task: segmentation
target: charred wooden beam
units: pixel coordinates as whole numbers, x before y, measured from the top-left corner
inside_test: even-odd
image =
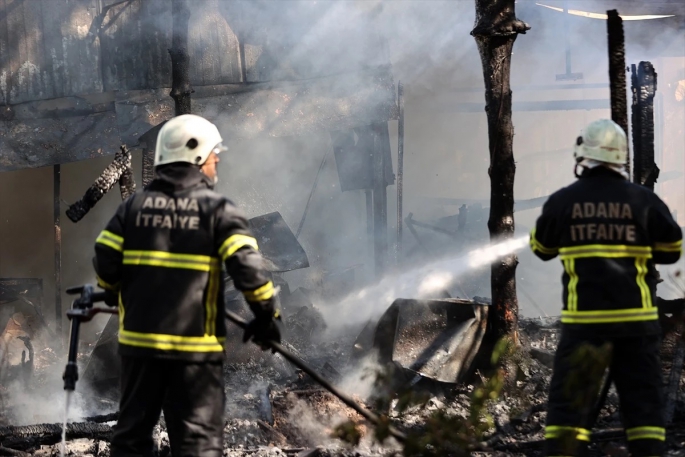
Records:
[[[16,426],[0,426],[0,442],[6,447],[22,450],[41,445],[52,445],[61,441],[62,428],[62,424],[36,424],[38,425]],[[103,440],[109,440],[112,432],[112,427],[102,424],[86,423],[71,423],[67,424],[66,436],[68,440],[84,438]]]
[[[491,185],[490,210],[488,225],[491,241],[496,242],[514,237],[514,187],[515,165],[513,152],[512,95],[510,84],[510,71],[513,46],[518,34],[525,34],[531,27],[515,17],[515,0],[476,0],[476,23],[471,35],[475,38],[480,54],[484,78],[490,161],[489,173]],[[517,327],[518,315],[518,304],[516,293],[515,273],[518,260],[514,253],[493,263],[491,269],[491,283],[493,312],[490,313],[491,336],[495,338],[514,333]]]
[[[190,10],[188,6],[187,0],[173,0],[172,5],[172,19],[173,23],[172,40],[172,46],[169,50],[172,68],[172,87],[170,95],[174,100],[175,104],[175,115],[191,114],[191,94],[194,92],[190,83],[189,70],[188,37],[188,29],[190,14]]]
[[[111,164],[105,169],[94,183],[90,187],[82,198],[73,204],[67,209],[66,214],[72,222],[79,222],[97,203],[120,179],[122,175],[127,169],[127,157],[130,170],[130,154],[125,145],[122,145]],[[122,190],[122,197],[124,193]]]
[[[31,456],[31,454],[26,452],[16,450],[9,448],[3,447],[5,446],[0,445],[0,456],[8,456],[23,457],[27,457]]]
[[[653,190],[660,171],[655,162],[654,139],[654,98],[656,93],[657,75],[651,62],[640,62],[637,66],[633,64],[631,68],[631,87],[633,96],[632,111],[633,163],[633,182],[643,185]]]
[[[122,148],[122,163],[124,168],[120,177],[119,180],[120,191],[122,200],[126,200],[131,195],[135,192],[135,188],[136,186],[132,168],[132,159],[131,152],[126,149],[125,152]]]
[[[623,21],[616,9],[607,11],[608,52],[609,54],[609,68],[611,111],[611,119],[623,128],[624,132],[628,135],[628,119],[627,96],[626,70],[625,55],[625,40],[623,26]],[[630,156],[628,153],[628,160],[626,166],[626,170],[630,175]]]
[[[154,154],[155,152],[154,147],[151,149],[145,148],[142,152],[142,183],[143,187],[148,185],[154,178]]]

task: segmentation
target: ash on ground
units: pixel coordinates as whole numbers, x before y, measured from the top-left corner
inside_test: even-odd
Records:
[[[227,352],[233,362],[226,365],[226,392],[227,396],[224,455],[232,457],[255,456],[261,457],[282,456],[385,456],[402,455],[401,447],[391,439],[381,445],[375,444],[371,427],[357,414],[279,356],[242,343],[237,339],[228,343]],[[520,321],[521,356],[518,363],[520,373],[513,389],[507,389],[500,398],[488,402],[487,411],[493,418],[494,425],[485,435],[481,444],[483,450],[470,454],[477,456],[541,456],[543,451],[545,413],[553,356],[559,334],[559,323],[552,319],[531,319]],[[374,406],[367,396],[373,383],[373,376],[364,377],[359,364],[352,364],[354,338],[340,335],[332,341],[324,328],[317,328],[308,333],[285,331],[286,346],[322,373],[352,394],[369,408]],[[474,385],[428,386],[431,398],[423,405],[410,408],[401,414],[391,407],[389,414],[399,429],[421,430],[432,413],[440,409],[449,416],[465,418],[469,415]],[[594,429],[600,437],[592,442],[592,455],[628,456],[625,442],[621,437],[617,394],[612,388]],[[681,398],[676,406],[674,425],[668,432],[668,456],[685,456],[685,409]],[[109,443],[104,439],[80,439],[67,442],[67,455],[76,455],[105,457],[109,455]],[[336,426],[350,420],[357,423],[362,438],[356,446],[346,444],[332,436]],[[61,449],[58,443],[13,448],[37,456],[58,456]],[[160,456],[171,455],[163,417],[155,430],[156,453]],[[676,343],[665,339],[664,376],[667,381],[670,364],[668,346]],[[316,315],[316,308],[297,311]],[[319,322],[315,315],[310,318],[310,322]],[[357,332],[347,331],[344,335],[357,335]],[[476,372],[473,378],[478,382],[480,374]],[[357,377],[358,385],[349,380]]]

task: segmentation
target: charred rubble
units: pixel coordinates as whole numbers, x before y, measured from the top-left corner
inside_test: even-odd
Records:
[[[355,277],[347,272],[326,275],[326,281],[315,281],[311,288],[290,288],[282,273],[309,266],[306,253],[278,212],[250,220],[281,294],[284,320],[284,346],[370,410],[386,417],[410,436],[434,434],[434,417],[442,417],[454,425],[469,422],[474,410],[474,396],[493,376],[482,343],[489,325],[490,299],[473,295],[485,290],[481,282],[487,281],[488,269],[470,273],[462,282],[424,299],[398,299],[374,320],[336,329],[324,319],[326,308],[340,300],[342,290],[349,291]],[[402,444],[390,439],[378,443],[372,425],[280,356],[241,342],[241,332],[232,327],[227,341],[225,451],[226,456],[375,456],[402,455]],[[28,409],[27,398],[12,398],[12,385],[19,383],[31,395],[51,391],[64,361],[61,350],[42,340],[40,306],[33,296],[41,293],[35,284],[7,282],[0,290],[9,323],[2,334],[4,361],[0,392],[0,455],[59,455],[62,424],[44,420],[48,416],[20,414]],[[519,344],[512,359],[503,365],[507,382],[497,397],[486,402],[479,414],[492,420],[482,426],[483,435],[471,440],[469,454],[454,455],[542,455],[547,395],[560,325],[555,318],[525,319],[519,321]],[[68,455],[109,456],[109,441],[117,416],[118,374],[116,318],[111,318],[96,343],[80,345],[78,357],[82,375],[76,391],[80,408],[69,416],[66,434]],[[685,400],[683,396],[683,327],[678,318],[683,312],[685,300],[659,300],[665,337],[662,358],[669,413],[668,445],[672,456],[685,445]],[[408,216],[407,222],[417,247],[408,254],[415,261],[430,257],[430,250],[446,237],[462,241],[458,250],[468,250],[488,235],[478,228],[485,212],[478,205],[462,206],[457,215],[428,224]],[[592,444],[593,455],[627,455],[619,418],[618,398],[612,389],[599,415]],[[225,294],[227,308],[249,318],[249,309],[228,280]],[[158,456],[171,454],[163,417],[154,431]],[[410,406],[403,404],[404,391],[414,392],[420,400]],[[344,424],[353,424],[354,436],[345,432]],[[454,295],[472,295],[474,299],[450,298]],[[519,207],[538,203],[516,202]]]
[[[474,390],[487,381],[485,369],[464,370],[457,383],[440,381],[428,362],[419,377],[411,365],[421,359],[411,354],[421,347],[420,338],[404,340],[401,313],[423,313],[423,331],[441,327],[442,334],[450,333],[449,321],[454,318],[461,322],[471,319],[471,335],[477,335],[480,320],[475,314],[487,309],[486,304],[454,299],[398,301],[382,316],[371,335],[364,336],[364,328],[350,329],[332,339],[319,310],[317,291],[298,290],[284,299],[285,321],[284,339],[289,348],[334,382],[356,395],[356,399],[372,409],[378,405],[371,388],[376,371],[363,369],[366,359],[358,354],[365,341],[381,341],[393,349],[385,357],[391,358],[401,375],[394,381],[426,394],[426,401],[401,411],[396,397],[391,394],[387,416],[405,431],[431,433],[429,420],[438,410],[451,418],[466,420],[471,413]],[[373,438],[373,431],[361,417],[284,360],[252,345],[244,345],[236,338],[227,347],[226,384],[227,397],[224,456],[374,456],[401,455],[401,446],[390,439],[379,445]],[[487,402],[485,413],[492,417],[492,424],[470,455],[486,456],[503,455],[536,456],[542,454],[546,401],[551,373],[551,366],[560,326],[555,318],[520,319],[519,326],[520,345],[516,358],[516,373],[499,398]],[[58,455],[62,424],[13,426],[6,423],[0,427],[0,455]],[[67,429],[67,451],[69,455],[108,456],[108,440],[116,417],[116,407],[112,402],[109,414],[71,419]],[[592,445],[593,455],[626,455],[619,417],[617,395],[611,390],[598,418]],[[685,445],[685,399],[677,395],[672,400],[673,416],[668,431],[669,455],[675,456]],[[664,381],[668,384],[683,330],[676,328],[664,338],[663,353]],[[37,359],[31,379],[31,389],[40,390],[49,381],[46,373],[62,363],[60,359],[42,356]],[[354,447],[334,437],[338,425],[348,421],[358,424],[360,442]],[[162,418],[155,431],[158,456],[169,455],[168,435]],[[464,305],[465,316],[444,316],[439,307],[446,302]],[[86,361],[93,347],[81,347],[80,359]],[[397,341],[387,341],[387,328],[397,330]],[[685,382],[680,369],[678,386],[681,391]],[[365,384],[366,389],[359,389],[351,380]],[[313,301],[302,301],[311,296]]]

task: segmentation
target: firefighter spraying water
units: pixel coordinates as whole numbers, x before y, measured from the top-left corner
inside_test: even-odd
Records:
[[[586,345],[597,348],[608,343],[610,349],[609,374],[620,396],[622,417],[631,453],[634,457],[662,455],[666,433],[663,414],[664,404],[659,354],[660,332],[656,302],[656,285],[659,280],[654,264],[673,264],[681,257],[682,233],[664,202],[649,189],[629,182],[625,170],[627,155],[626,135],[619,125],[610,120],[599,120],[590,124],[578,138],[574,149],[577,182],[550,195],[531,235],[530,243],[534,253],[545,261],[559,256],[564,266],[563,285],[562,333],[555,359],[550,391],[546,430],[547,455],[586,455],[595,416],[593,401],[580,402],[568,383],[576,377],[590,383],[588,369],[579,368],[578,351]]]

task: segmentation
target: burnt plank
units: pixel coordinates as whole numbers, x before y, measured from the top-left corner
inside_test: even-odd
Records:
[[[135,19],[137,13],[141,7],[140,1],[135,1],[129,4],[118,5],[109,9],[103,23],[100,35],[102,39],[103,78],[105,90],[120,90],[128,88],[135,74],[140,73],[140,57],[137,44],[134,39],[136,26]],[[138,68],[133,64],[138,61]]]
[[[77,9],[81,6],[73,2],[68,4],[66,3],[62,6],[66,10],[65,20],[62,24],[62,46],[65,83],[65,95],[69,95],[79,93],[80,83],[81,64],[79,59],[78,36],[79,19]],[[71,18],[71,20],[66,20],[66,18]]]
[[[70,7],[65,0],[43,0],[43,27],[44,45],[46,56],[49,56],[49,64],[48,71],[51,73],[52,83],[54,87],[54,97],[62,97],[70,93],[70,69],[67,64],[64,54],[65,50],[62,31],[62,24],[69,19]]]
[[[0,0],[0,8],[2,8],[2,15],[0,15],[0,27],[2,27],[0,34],[0,67],[2,70],[0,73],[0,98],[3,104],[6,105],[10,102],[10,98],[9,89],[12,84],[11,72],[9,70],[11,60],[9,38],[9,29],[7,19],[7,14],[9,7],[7,0]]]
[[[23,7],[23,22],[24,26],[23,35],[23,43],[26,54],[26,60],[22,65],[20,72],[20,77],[25,80],[26,100],[34,100],[48,98],[49,96],[43,83],[43,74],[45,71],[45,78],[48,77],[44,64],[42,38],[42,21],[41,2],[24,2]]]
[[[24,29],[23,20],[23,0],[6,0],[6,23],[8,35],[8,42],[9,58],[8,65],[3,67],[3,71],[7,71],[9,78],[7,88],[9,95],[7,102],[10,104],[18,103],[24,99],[23,85],[20,76],[20,68],[22,63],[26,61],[26,51],[22,42],[22,38]]]
[[[223,15],[218,15],[217,20],[218,38],[220,52],[218,56],[219,74],[219,78],[216,84],[238,83],[241,81],[239,51],[239,46],[237,36],[226,21]]]
[[[171,2],[157,2],[153,1],[147,3],[149,10],[146,21],[146,28],[150,52],[152,65],[150,71],[152,76],[150,85],[144,89],[153,89],[159,87],[167,87],[171,86],[171,60],[168,49],[171,47]]]
[[[118,45],[122,46],[119,54],[122,60],[122,70],[119,75],[119,81],[118,88],[125,89],[144,86],[141,75],[140,68],[140,48],[138,20],[141,10],[141,1],[136,1],[122,11],[121,16],[113,18],[118,32]]]
[[[204,10],[198,15],[198,11],[191,8],[191,14],[188,27],[188,53],[191,64],[189,69],[191,86],[200,86],[205,85],[204,78],[204,61],[207,46],[203,39],[204,30],[202,22]]]

